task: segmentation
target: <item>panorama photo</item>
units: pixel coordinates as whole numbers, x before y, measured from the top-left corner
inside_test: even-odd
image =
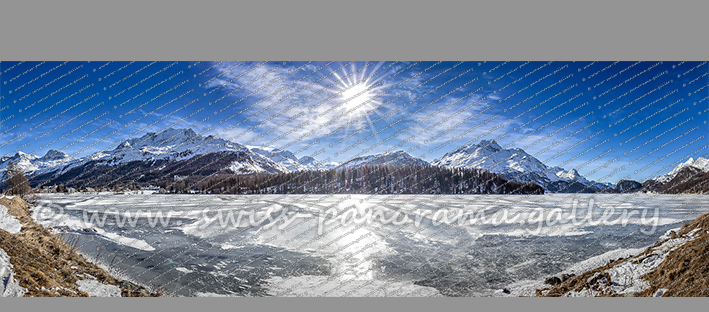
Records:
[[[579,62],[302,61],[2,62],[0,71],[0,296],[51,297],[294,297],[494,297],[709,296],[709,65],[705,62],[663,61]]]

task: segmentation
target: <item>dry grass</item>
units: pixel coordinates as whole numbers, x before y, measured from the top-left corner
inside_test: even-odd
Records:
[[[103,269],[88,261],[77,252],[78,242],[78,237],[74,235],[64,235],[58,237],[42,226],[34,222],[30,216],[30,205],[18,197],[12,199],[0,198],[0,203],[8,208],[8,212],[16,217],[22,225],[21,234],[12,234],[6,231],[0,230],[0,247],[9,255],[15,276],[20,286],[27,289],[25,296],[47,297],[66,296],[88,296],[83,292],[79,291],[75,281],[86,279],[86,274],[90,274],[102,283],[121,287],[124,296],[157,296],[161,294],[126,289],[121,281],[111,276]]]
[[[684,225],[678,234],[684,235],[697,228],[702,229],[694,234],[694,238],[671,252],[657,268],[643,277],[650,282],[650,287],[644,291],[635,295],[640,296],[651,296],[659,289],[668,289],[662,296],[688,297],[702,297],[709,296],[709,232],[709,214],[705,214],[700,216],[690,223]]]
[[[697,217],[694,221],[686,223],[678,232],[669,238],[677,238],[699,228],[700,230],[695,233],[693,238],[669,253],[661,264],[643,277],[651,285],[646,289],[631,296],[645,297],[652,296],[660,289],[667,289],[663,296],[692,297],[709,296],[709,213]],[[556,297],[562,296],[570,291],[581,292],[585,290],[593,289],[601,292],[596,296],[621,296],[605,289],[599,289],[598,285],[603,283],[588,282],[588,279],[598,273],[602,273],[614,266],[626,261],[639,261],[652,252],[653,248],[660,246],[665,241],[658,241],[640,254],[629,258],[612,261],[605,265],[569,279],[562,284],[537,290],[535,295],[540,296]],[[610,276],[606,276],[608,285],[610,283]]]

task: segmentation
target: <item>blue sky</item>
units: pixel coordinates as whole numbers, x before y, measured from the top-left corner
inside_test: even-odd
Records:
[[[642,181],[654,175],[665,173],[688,158],[707,155],[709,140],[707,118],[709,103],[709,66],[704,62],[312,62],[1,62],[0,70],[0,155],[15,154],[18,150],[43,156],[49,149],[61,150],[75,157],[81,157],[107,148],[112,149],[123,140],[170,127],[191,128],[198,133],[217,135],[241,144],[256,146],[267,145],[296,152],[298,157],[313,155],[315,159],[342,162],[354,156],[400,149],[430,162],[459,146],[487,139],[497,139],[501,146],[522,148],[548,165],[577,170],[589,179],[613,182],[625,177]]]

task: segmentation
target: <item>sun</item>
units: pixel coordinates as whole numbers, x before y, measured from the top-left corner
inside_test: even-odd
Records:
[[[360,108],[367,105],[361,105],[370,101],[373,97],[373,93],[371,89],[364,83],[355,83],[344,88],[341,94],[341,101],[343,102],[343,106],[351,109]]]
[[[357,83],[347,88],[342,92],[342,96],[347,99],[348,98],[357,96],[361,93],[367,92],[367,86],[363,83]]]
[[[381,74],[386,70],[381,68],[384,62],[374,63],[359,64],[352,64],[352,66],[346,67],[344,71],[339,73],[334,73],[333,85],[338,84],[333,90],[334,94],[328,100],[332,99],[333,103],[331,109],[336,109],[341,112],[349,118],[354,118],[372,110],[375,106],[382,105],[381,99],[386,92],[386,82],[384,79],[385,75]]]

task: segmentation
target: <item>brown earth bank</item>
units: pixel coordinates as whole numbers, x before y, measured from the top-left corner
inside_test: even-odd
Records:
[[[30,217],[31,205],[16,195],[12,199],[5,197],[0,198],[0,204],[8,207],[8,213],[16,217],[22,225],[21,234],[13,234],[0,229],[0,246],[8,255],[14,271],[14,278],[18,281],[19,285],[27,290],[24,297],[88,297],[87,293],[79,290],[76,281],[95,278],[98,282],[108,285],[114,285],[120,287],[122,297],[156,297],[161,296],[160,292],[151,292],[146,288],[127,281],[123,281],[112,276],[99,266],[86,260],[77,250],[76,241],[69,238],[65,240],[55,235],[37,223]]]
[[[623,296],[646,297],[656,296],[671,297],[704,297],[709,296],[709,214],[704,214],[685,224],[677,231],[671,233],[669,237],[658,241],[641,253],[635,256],[610,261],[605,265],[576,276],[565,276],[547,279],[547,284],[552,284],[552,286],[536,290],[536,296],[557,297],[567,295],[571,292],[592,294],[594,296]],[[686,241],[671,249],[660,263],[642,277],[650,286],[638,292],[621,294],[614,291],[612,285],[623,284],[621,280],[613,281],[607,271],[616,266],[629,262],[633,264],[641,263],[654,254],[657,254],[657,250],[670,241],[679,238],[688,238]]]

